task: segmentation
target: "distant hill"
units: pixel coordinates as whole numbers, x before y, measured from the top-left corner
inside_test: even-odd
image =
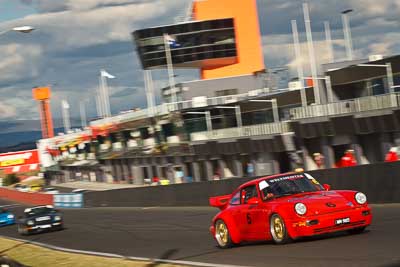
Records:
[[[21,143],[17,145],[6,147],[0,147],[0,153],[4,153],[17,151],[28,150],[36,149],[36,142],[34,141],[31,142]]]
[[[14,146],[18,145],[18,144],[35,142],[37,140],[41,138],[41,132],[39,131],[27,131],[25,132],[1,133],[0,136],[0,148],[2,148]]]
[[[40,127],[40,122],[36,120],[17,120],[15,121],[0,121],[0,153],[10,152],[24,150],[32,149],[36,148],[36,141],[42,138],[42,135]],[[54,125],[57,126],[54,130],[56,135],[60,132],[65,131],[61,125],[60,120],[54,120]],[[72,120],[71,124],[74,125],[72,128],[79,128],[79,120]]]
[[[24,132],[2,133],[0,133],[0,153],[9,152],[36,148],[36,141],[42,138],[42,134],[41,131],[28,131]],[[54,128],[55,134],[63,132],[63,128]]]
[[[41,125],[39,120],[16,120],[12,121],[0,121],[0,134],[7,133],[28,132],[41,132]],[[55,129],[64,127],[63,126],[63,124],[62,119],[53,119],[53,124]],[[71,125],[73,125],[73,127],[77,127],[81,124],[79,119],[76,119],[72,118],[71,121]]]

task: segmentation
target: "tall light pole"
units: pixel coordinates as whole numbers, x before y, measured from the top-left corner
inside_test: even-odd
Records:
[[[106,117],[110,117],[111,115],[111,110],[109,97],[109,93],[107,81],[107,77],[109,79],[114,79],[115,77],[103,69],[101,70],[100,71],[100,89],[102,93],[103,101],[103,108],[104,114]]]
[[[329,63],[333,63],[334,61],[334,52],[332,44],[331,34],[330,25],[328,21],[325,21],[324,24],[325,31],[326,43],[328,54],[328,61]]]
[[[16,27],[6,30],[0,32],[0,35],[2,35],[8,32],[13,31],[23,33],[29,33],[36,29],[35,28],[31,26],[18,26],[20,27]]]
[[[206,119],[207,131],[211,132],[212,130],[212,123],[211,118],[210,111],[198,112],[199,111],[195,111],[191,112],[186,112],[186,114],[196,114],[205,115]]]
[[[353,60],[353,45],[352,40],[348,14],[354,11],[352,9],[348,9],[341,12],[342,16],[343,29],[344,33],[346,48],[347,61],[348,60]]]
[[[69,111],[70,106],[66,100],[62,100],[62,112],[64,128],[64,132],[67,133],[71,130],[70,116]]]
[[[377,67],[386,68],[387,76],[388,81],[389,93],[393,93],[394,91],[394,83],[392,69],[391,63],[390,63],[383,64],[359,64],[356,66],[365,67]]]
[[[277,99],[275,98],[274,99],[260,100],[258,99],[254,100],[250,100],[250,102],[268,102],[272,104],[272,108],[274,121],[275,123],[279,122],[279,113],[277,103]]]
[[[171,99],[171,102],[175,103],[177,102],[177,98],[175,84],[174,73],[173,68],[173,64],[170,46],[170,42],[169,44],[171,38],[168,34],[164,34],[163,37],[164,41],[164,45],[166,57],[167,67],[168,71],[169,83]]]
[[[300,90],[301,102],[303,107],[307,106],[307,102],[305,88],[304,79],[303,81],[300,77],[304,76],[302,60],[301,59],[301,52],[297,27],[297,23],[295,19],[291,21],[292,25],[292,28],[294,44],[296,58],[297,66],[297,72],[301,86]]]
[[[235,109],[235,113],[237,125],[237,127],[241,128],[243,125],[241,115],[241,110],[239,105],[235,106],[217,106],[214,108],[223,109]]]
[[[311,69],[311,71],[313,79],[313,85],[315,102],[316,104],[320,104],[321,102],[320,97],[319,84],[317,79],[316,79],[318,75],[317,71],[317,67],[314,49],[311,27],[311,23],[309,15],[309,10],[308,5],[307,3],[303,3],[303,7],[305,24],[307,36],[307,39],[309,54]]]
[[[85,129],[87,126],[87,120],[86,113],[85,102],[86,102],[85,100],[81,100],[79,104],[80,104],[80,109],[81,123],[82,129]]]
[[[155,102],[154,89],[152,77],[151,72],[150,70],[144,70],[144,81],[146,94],[148,111],[148,116],[154,116],[155,114],[154,110]]]

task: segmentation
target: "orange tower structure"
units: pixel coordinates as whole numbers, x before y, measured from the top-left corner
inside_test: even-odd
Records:
[[[233,18],[234,20],[236,45],[237,49],[237,63],[230,65],[210,69],[206,68],[201,68],[201,75],[202,79],[208,79],[251,74],[265,70],[263,59],[262,46],[260,34],[256,0],[206,0],[204,1],[195,1],[193,7],[193,18],[196,20],[207,20],[227,18]]]
[[[54,137],[54,132],[51,112],[50,107],[50,103],[51,91],[49,87],[37,87],[32,90],[34,99],[39,102],[39,108],[41,120],[42,138],[44,139]]]

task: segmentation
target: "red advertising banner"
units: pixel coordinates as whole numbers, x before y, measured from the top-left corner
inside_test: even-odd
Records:
[[[38,152],[35,148],[35,150],[30,150],[14,152],[0,154],[0,169],[17,166],[31,164],[39,164]]]

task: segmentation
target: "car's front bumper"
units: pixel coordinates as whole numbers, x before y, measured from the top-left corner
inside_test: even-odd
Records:
[[[57,229],[59,229],[63,227],[63,222],[61,221],[57,222],[55,222],[47,224],[39,225],[30,226],[26,226],[26,230],[30,233],[40,232],[45,231]]]
[[[11,225],[15,224],[15,220],[13,219],[7,219],[9,220],[4,220],[0,221],[0,227],[3,226]]]
[[[291,237],[294,238],[310,236],[334,232],[353,229],[358,228],[365,227],[371,224],[372,219],[372,215],[370,207],[366,205],[366,206],[357,207],[350,209],[342,211],[336,212],[320,215],[316,215],[300,217],[296,219],[290,220],[286,222],[286,226]]]

